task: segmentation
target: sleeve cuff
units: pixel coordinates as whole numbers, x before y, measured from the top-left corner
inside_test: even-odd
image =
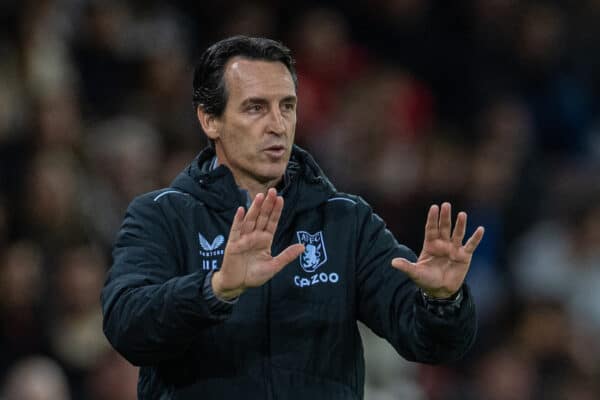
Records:
[[[210,311],[215,314],[225,316],[231,313],[233,308],[233,305],[237,303],[239,299],[239,296],[231,300],[227,300],[218,298],[213,291],[212,286],[212,276],[214,271],[210,271],[205,277],[203,285],[202,294],[207,304]]]
[[[448,299],[435,299],[427,296],[423,290],[419,289],[420,294],[424,305],[426,309],[439,317],[446,317],[450,316],[457,315],[460,309],[464,297],[463,292],[462,286],[457,293]]]

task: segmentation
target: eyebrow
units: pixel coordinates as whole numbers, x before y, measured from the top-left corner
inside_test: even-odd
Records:
[[[241,103],[241,107],[244,107],[250,104],[267,104],[268,100],[264,98],[260,97],[250,97],[246,99]],[[282,99],[279,101],[284,103],[288,102],[292,102],[296,103],[297,101],[297,96],[291,95],[290,96],[286,96]]]
[[[289,95],[291,96],[287,96],[282,99],[281,102],[297,102],[297,96]]]

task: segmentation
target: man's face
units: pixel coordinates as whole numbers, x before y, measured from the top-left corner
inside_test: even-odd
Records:
[[[239,186],[245,184],[248,180],[262,184],[275,184],[282,176],[288,163],[295,134],[297,97],[293,79],[285,65],[281,63],[235,57],[226,66],[224,76],[228,98],[224,113],[215,119],[213,132],[208,134],[214,139],[219,162],[228,166],[232,171]]]

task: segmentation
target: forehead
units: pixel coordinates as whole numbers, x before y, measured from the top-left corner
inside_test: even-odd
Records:
[[[226,65],[224,76],[230,99],[237,98],[241,99],[249,97],[259,97],[268,98],[294,96],[296,93],[294,83],[291,74],[285,65],[280,62],[276,62],[260,60],[253,60],[240,57],[234,57]]]

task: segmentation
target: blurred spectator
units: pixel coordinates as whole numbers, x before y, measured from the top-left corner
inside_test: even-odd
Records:
[[[462,159],[469,159],[469,164],[464,170],[467,177],[464,187],[464,208],[469,210],[469,225],[472,229],[480,225],[486,227],[486,242],[481,244],[480,250],[474,257],[474,266],[470,271],[467,282],[472,286],[480,313],[480,321],[486,329],[488,324],[494,325],[494,316],[508,301],[505,292],[510,278],[505,266],[507,262],[507,231],[513,230],[508,213],[507,206],[513,199],[519,183],[519,176],[531,152],[534,134],[531,115],[526,106],[513,97],[506,97],[497,99],[482,111],[477,128],[478,143],[474,152],[464,155]],[[532,215],[520,215],[521,223],[527,224],[536,216]],[[525,213],[530,212],[525,205],[519,208]],[[523,203],[527,203],[528,199],[524,196],[518,200]]]
[[[365,399],[374,400],[392,400],[400,398],[405,399],[418,400],[425,399],[423,391],[415,381],[417,373],[417,366],[406,361],[399,361],[396,353],[392,346],[383,339],[377,336],[363,324],[359,324],[360,333],[365,347],[365,363],[369,366],[366,372],[365,385]]]
[[[0,40],[0,79],[0,146],[10,140],[14,140],[19,127],[24,121],[25,107],[25,103],[27,99],[24,92],[23,81],[18,63],[18,54],[16,49],[11,45]]]
[[[35,119],[37,123],[35,127],[34,142],[34,146],[42,150],[55,149],[59,150],[63,149],[78,152],[82,141],[82,122],[79,110],[79,103],[74,93],[69,92],[65,90],[57,90],[51,94],[38,98],[35,110]]]
[[[459,398],[468,399],[507,400],[527,400],[536,398],[537,380],[537,376],[535,366],[530,358],[526,355],[521,354],[515,346],[508,345],[499,348],[489,353],[483,358],[475,369],[476,373],[474,380],[473,391],[465,396]]]
[[[134,367],[113,350],[107,351],[89,375],[87,381],[87,386],[89,395],[86,399],[93,400],[137,400],[138,367]]]
[[[82,201],[86,214],[90,219],[90,224],[105,244],[109,245],[112,241],[128,203],[138,194],[158,187],[159,174],[163,153],[162,143],[158,132],[148,121],[128,116],[121,116],[97,124],[86,139],[86,152],[90,161],[91,178],[85,185],[87,190]]]
[[[109,346],[102,332],[102,317],[98,300],[104,279],[106,261],[98,249],[91,246],[82,246],[64,250],[59,259],[59,263],[54,282],[55,315],[51,324],[51,341],[53,353],[63,362],[73,368],[80,369],[88,369],[92,368]]]
[[[51,251],[67,243],[77,241],[89,231],[88,222],[84,220],[80,203],[81,199],[81,167],[72,152],[47,149],[42,149],[32,160],[27,174],[22,202],[22,213],[20,217],[18,230],[20,235],[33,238],[40,243],[45,251]]]
[[[92,245],[82,245],[81,246],[65,248],[58,258],[58,264],[51,290],[53,303],[52,319],[49,325],[49,336],[52,354],[64,367],[70,382],[72,393],[80,397],[84,397],[85,393],[84,383],[86,378],[101,360],[110,347],[102,331],[102,315],[98,301],[104,278],[106,262],[101,252]]]
[[[547,3],[535,3],[524,6],[516,47],[517,57],[521,70],[522,91],[531,108],[538,127],[537,146],[551,156],[562,157],[580,154],[585,151],[585,131],[591,123],[592,113],[590,92],[576,76],[565,61],[567,57],[568,30],[566,16],[558,6],[549,2]]]
[[[189,163],[198,153],[193,149],[181,149],[170,152],[162,166],[160,173],[160,187],[168,187],[176,177]]]
[[[48,358],[36,356],[24,359],[14,365],[7,377],[5,383],[2,393],[2,400],[71,400],[69,390],[65,375],[57,363]]]
[[[525,299],[549,299],[568,305],[573,314],[573,323],[584,322],[589,328],[600,329],[600,310],[596,296],[600,291],[600,217],[600,198],[596,193],[595,197],[590,194],[587,201],[574,203],[563,197],[557,199],[565,207],[562,211],[562,218],[546,218],[539,221],[517,244],[513,272],[519,293]],[[571,191],[568,196],[574,196]]]
[[[423,105],[421,98],[427,97],[426,89],[417,81],[400,71],[382,67],[367,74],[361,79],[350,84],[345,91],[338,94],[339,104],[330,126],[326,129],[327,135],[321,135],[308,142],[322,162],[326,171],[334,175],[341,188],[353,189],[363,193],[370,192],[373,198],[384,197],[400,201],[399,196],[405,196],[414,191],[420,166],[415,144],[427,133],[432,110],[426,100]],[[362,98],[361,102],[354,101],[358,97]]]
[[[132,28],[132,16],[127,2],[110,1],[91,1],[87,3],[79,24],[79,33],[74,39],[72,54],[75,66],[81,77],[81,86],[85,113],[98,118],[118,112],[127,98],[129,91],[135,88],[135,58],[133,52],[136,46],[130,45],[129,39],[134,37],[128,29]]]
[[[232,9],[223,18],[221,37],[225,37],[243,34],[251,36],[260,36],[271,37],[276,31],[276,21],[275,8],[273,4],[261,4],[257,2],[242,2]]]
[[[142,87],[138,97],[135,102],[137,113],[162,132],[166,144],[172,148],[189,146],[200,147],[200,133],[197,128],[198,124],[189,100],[190,93],[188,89],[191,84],[189,77],[189,61],[184,55],[175,50],[170,50],[157,53],[150,56],[144,61]]]
[[[299,61],[297,67],[298,78],[301,83],[298,89],[299,104],[298,111],[298,144],[315,146],[328,132],[328,123],[333,116],[335,110],[336,98],[347,82],[361,77],[369,63],[367,52],[363,47],[352,41],[349,35],[347,24],[342,15],[334,9],[318,8],[311,8],[299,20],[293,33],[291,46],[294,50],[295,58]],[[306,143],[312,139],[313,143]]]
[[[55,92],[69,88],[77,87],[79,76],[71,60],[68,41],[73,33],[71,21],[73,11],[66,3],[53,0],[44,0],[37,2],[26,2],[22,15],[21,38],[23,61],[25,80],[29,93],[35,97],[41,97],[52,96]]]
[[[0,360],[0,378],[19,358],[36,353],[47,353],[48,349],[47,330],[47,321],[44,315],[45,289],[43,277],[42,254],[36,243],[23,241],[9,244],[3,253],[0,262],[0,345],[2,356]]]
[[[0,253],[8,241],[9,230],[10,220],[9,222],[8,206],[9,204],[7,199],[5,199],[0,193]]]

